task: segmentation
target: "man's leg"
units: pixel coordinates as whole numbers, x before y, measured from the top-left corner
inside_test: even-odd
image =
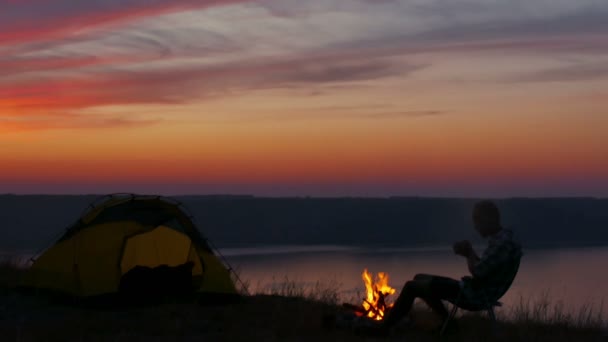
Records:
[[[450,299],[453,300],[458,297],[460,290],[460,282],[451,278],[439,276],[430,276],[428,283],[428,292],[420,297],[428,306],[444,320],[448,317],[449,314],[442,301]]]
[[[407,281],[400,293],[393,306],[384,318],[383,325],[388,328],[393,326],[409,313],[415,298],[420,296],[423,291],[424,284],[416,280]]]
[[[456,298],[460,289],[459,282],[453,279],[444,277],[419,274],[413,280],[406,282],[393,307],[387,315],[384,321],[385,327],[391,327],[408,314],[411,308],[415,298],[421,298],[436,312],[444,318],[448,315],[447,311],[440,300],[445,299],[449,299]]]

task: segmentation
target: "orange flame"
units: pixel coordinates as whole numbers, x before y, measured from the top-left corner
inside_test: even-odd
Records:
[[[389,295],[395,294],[396,290],[388,285],[389,278],[387,273],[380,272],[373,280],[371,275],[366,268],[362,275],[362,276],[366,289],[366,299],[364,300],[362,305],[366,312],[367,317],[377,320],[382,320],[385,315],[386,309],[391,308],[394,304],[385,304],[385,298]]]

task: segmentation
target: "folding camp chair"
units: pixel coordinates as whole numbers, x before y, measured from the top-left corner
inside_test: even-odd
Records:
[[[449,315],[444,322],[440,331],[440,336],[443,335],[450,321],[453,320],[459,308],[469,311],[486,311],[493,325],[496,323],[496,317],[494,308],[502,306],[502,303],[498,301],[508,290],[511,286],[519,269],[520,261],[520,257],[513,260],[504,271],[509,273],[508,280],[500,291],[497,291],[495,298],[488,298],[481,306],[469,306],[464,303],[462,289],[459,293],[456,299],[452,303],[453,307]]]

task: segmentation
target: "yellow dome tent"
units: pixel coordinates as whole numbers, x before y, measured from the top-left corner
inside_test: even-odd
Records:
[[[49,290],[78,297],[89,297],[117,293],[123,276],[135,267],[178,266],[191,261],[193,286],[206,295],[236,295],[237,291],[229,270],[215,255],[207,240],[203,239],[193,222],[180,203],[167,198],[155,196],[121,195],[109,195],[93,203],[90,208],[58,241],[35,260],[25,276],[23,286],[30,288]]]

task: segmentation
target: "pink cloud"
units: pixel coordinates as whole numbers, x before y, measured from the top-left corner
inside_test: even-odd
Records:
[[[191,9],[196,9],[240,3],[249,0],[173,0],[169,1],[163,0],[110,0],[101,2],[66,0],[33,0],[31,1],[8,1],[0,4],[0,46],[21,44],[51,40],[57,40],[85,33],[98,28],[121,24],[173,12]]]
[[[118,65],[145,62],[159,58],[151,55],[139,54],[137,55],[86,55],[64,56],[34,57],[16,57],[0,58],[0,77],[4,76],[19,75],[26,73],[33,73],[50,71],[55,72],[66,70],[69,71],[80,70],[91,67],[114,66]]]
[[[381,59],[364,56],[343,54],[332,54],[270,60],[253,60],[248,63],[237,62],[220,66],[183,68],[179,65],[161,70],[133,72],[106,72],[94,75],[85,75],[27,80],[2,84],[0,92],[0,109],[7,109],[0,116],[13,116],[24,111],[28,113],[55,113],[60,116],[66,111],[75,111],[87,108],[106,105],[184,103],[229,93],[275,88],[307,88],[326,84],[349,83],[409,73],[424,67],[420,65],[396,64]],[[91,62],[87,59],[72,61],[77,64]]]

